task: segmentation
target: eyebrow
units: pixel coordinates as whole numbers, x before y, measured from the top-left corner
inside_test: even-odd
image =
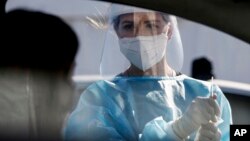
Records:
[[[129,20],[125,20],[120,23],[124,24],[129,23],[130,24],[134,22]]]
[[[160,20],[148,20],[144,21],[144,23],[153,22],[160,23]]]
[[[146,23],[150,23],[151,22],[160,23],[160,20],[147,20],[143,22]],[[121,22],[123,24],[127,24],[128,22],[128,24],[135,23],[131,20],[125,20]]]

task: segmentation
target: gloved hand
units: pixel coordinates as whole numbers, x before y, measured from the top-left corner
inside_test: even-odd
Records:
[[[203,125],[202,124],[200,129],[199,129],[195,138],[195,141],[220,141],[221,136],[221,132],[218,127],[216,127],[215,123],[209,122],[208,124]]]
[[[219,106],[215,99],[210,97],[211,98],[197,97],[196,99],[192,101],[192,102],[189,106],[184,114],[178,119],[172,123],[172,128],[176,135],[183,139],[184,139],[199,128],[202,124],[208,124],[210,120],[213,122],[217,122],[217,117],[220,117],[220,111]]]

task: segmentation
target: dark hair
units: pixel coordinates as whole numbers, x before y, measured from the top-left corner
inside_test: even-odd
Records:
[[[0,63],[0,67],[10,67],[15,66],[41,69],[52,70],[58,70],[62,69],[69,70],[74,60],[78,47],[78,43],[76,35],[70,27],[58,17],[46,14],[39,12],[34,12],[22,10],[16,10],[6,14],[3,24],[1,27],[1,38]]]
[[[115,17],[112,22],[113,22],[113,26],[116,31],[118,28],[118,26],[120,22],[120,17],[123,15],[118,15],[120,16]]]

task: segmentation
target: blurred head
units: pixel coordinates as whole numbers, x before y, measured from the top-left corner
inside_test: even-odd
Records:
[[[78,45],[77,37],[70,27],[60,19],[54,16],[38,12],[33,12],[21,10],[16,10],[6,14],[4,24],[1,28],[1,33],[2,43],[1,47],[0,56],[0,67],[16,67],[37,69],[50,71],[54,71],[63,70],[67,73],[71,68],[77,51]]]
[[[213,73],[213,67],[211,61],[204,57],[200,57],[202,58],[198,58],[193,61],[192,66],[192,77],[197,78],[195,79],[208,80],[212,78],[210,77],[215,77]]]
[[[0,137],[13,139],[23,140],[30,139],[30,137],[41,138],[46,138],[43,140],[60,140],[61,136],[60,134],[64,119],[73,106],[74,88],[70,80],[70,73],[78,47],[78,43],[76,35],[68,25],[60,19],[54,16],[38,12],[34,12],[21,10],[18,10],[7,13],[1,27],[0,70],[0,82],[1,86],[0,90],[1,102],[0,106],[3,108],[0,114],[7,118],[1,118],[1,123],[3,123],[0,128]],[[2,128],[4,127],[8,127],[8,129]],[[32,106],[25,106],[29,104]],[[17,119],[16,117],[22,117]]]

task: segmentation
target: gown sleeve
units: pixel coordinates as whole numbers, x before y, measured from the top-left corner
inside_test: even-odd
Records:
[[[174,132],[172,128],[172,122],[174,121],[166,122],[162,117],[158,117],[146,124],[140,139],[140,141],[150,141],[154,140],[161,141],[182,141]]]
[[[159,117],[146,124],[146,125],[141,136],[141,139],[139,140],[145,141],[156,140],[160,140],[158,141],[165,140],[179,141],[183,140],[181,139],[174,133],[172,128],[171,125],[173,121],[167,122],[161,117]],[[231,108],[229,103],[227,99],[221,90],[218,86],[216,86],[217,100],[220,106],[221,112],[221,117],[222,121],[218,126],[222,134],[221,137],[221,141],[229,141],[230,139],[230,126],[232,123],[232,119]],[[186,140],[192,141],[194,140],[196,133],[194,133]]]
[[[225,96],[219,88],[219,87],[216,86],[217,95],[218,99],[218,103],[219,103],[221,111],[221,118],[223,122],[217,126],[220,128],[222,134],[221,137],[221,141],[230,141],[230,125],[233,124],[232,119],[231,107],[229,103],[229,102]]]
[[[109,97],[107,93],[105,93],[97,84],[93,84],[82,93],[77,106],[75,110],[71,114],[68,119],[65,125],[63,132],[64,140],[69,141],[81,140],[82,141],[99,141],[103,140],[108,141],[117,141],[134,140],[134,134],[128,122],[125,117],[122,113],[122,108]]]

